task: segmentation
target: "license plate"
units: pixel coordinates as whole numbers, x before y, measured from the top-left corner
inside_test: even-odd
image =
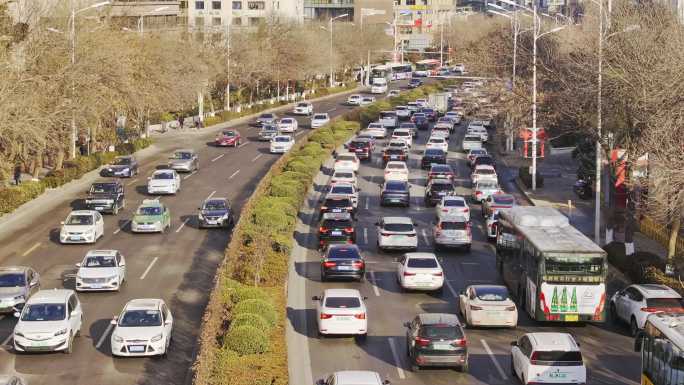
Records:
[[[353,270],[352,269],[352,267],[350,266],[337,266],[338,270],[347,271]]]
[[[340,213],[343,211],[340,209],[332,209],[332,212],[335,213]]]
[[[420,283],[428,283],[432,281],[431,276],[423,275],[417,275],[416,277],[416,281]]]
[[[341,236],[342,234],[342,232],[340,231],[332,231],[331,234],[333,236]]]
[[[75,241],[82,240],[83,238],[79,236],[72,236],[71,235],[70,240]]]
[[[33,341],[29,344],[34,347],[42,347],[49,346],[49,341],[45,340],[47,341]]]
[[[335,320],[343,321],[347,321],[352,320],[352,317],[350,316],[335,316]]]
[[[401,201],[398,199],[391,199],[390,201],[393,203],[397,203]]]
[[[572,321],[576,322],[579,321],[579,317],[578,314],[568,314],[564,316],[564,321]]]
[[[96,207],[94,208],[98,211],[100,211],[104,210],[104,207]]]
[[[144,352],[145,350],[145,346],[143,345],[132,345],[134,346],[129,346],[129,352]]]
[[[393,159],[397,159],[400,157],[396,156],[390,156],[390,159],[395,160]]]
[[[103,285],[99,284],[90,284],[90,287],[94,289],[98,289],[103,287]]]
[[[436,350],[452,350],[453,347],[448,343],[433,343],[433,348]]]

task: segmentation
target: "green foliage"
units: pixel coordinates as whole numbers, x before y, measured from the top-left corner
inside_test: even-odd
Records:
[[[271,326],[266,319],[264,319],[261,315],[248,313],[244,313],[236,316],[232,319],[230,325],[230,329],[235,329],[244,326],[251,326],[264,331],[269,331],[271,328]]]
[[[269,345],[268,337],[265,330],[256,328],[257,327],[246,325],[245,325],[234,328],[231,327],[224,341],[224,346],[241,355],[256,354],[260,354],[268,351]]]
[[[606,251],[609,263],[615,267],[628,277],[633,283],[658,283],[649,281],[646,273],[649,268],[653,268],[652,275],[649,279],[654,279],[658,276],[657,271],[659,271],[662,276],[662,272],[665,268],[665,261],[657,255],[649,252],[639,251],[632,255],[626,255],[624,243],[613,242],[604,246],[603,249]]]
[[[315,133],[313,133],[308,140],[319,143],[323,147],[329,149],[334,149],[335,141],[332,129],[329,127],[319,128]]]
[[[35,198],[44,192],[46,188],[45,184],[41,182],[25,182],[18,186],[14,186],[2,189],[0,189],[0,213],[7,213],[11,212],[23,204]]]
[[[271,325],[275,325],[276,321],[276,313],[274,308],[272,304],[264,300],[260,299],[247,299],[238,303],[234,306],[232,314],[235,317],[240,314],[257,314],[261,316]]]
[[[266,301],[268,301],[268,296],[264,290],[258,287],[240,285],[232,289],[230,297],[232,302],[236,304],[246,300],[255,299]]]

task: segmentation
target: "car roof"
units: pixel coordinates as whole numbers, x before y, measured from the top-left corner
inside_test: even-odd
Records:
[[[515,202],[515,198],[512,194],[504,193],[497,193],[492,195],[492,199],[496,200],[498,198],[512,198]]]
[[[671,288],[665,285],[653,284],[640,284],[636,285],[631,285],[640,291],[646,298],[682,298],[681,295]]]
[[[217,201],[221,201],[228,202],[228,199],[223,197],[213,197],[205,200],[205,204],[206,202]]]
[[[195,150],[193,149],[184,148],[180,149],[177,149],[173,152],[195,152]]]
[[[382,381],[379,374],[375,372],[369,371],[340,371],[333,373],[336,378],[336,384],[341,385],[381,385]]]
[[[146,298],[148,299],[134,299],[129,301],[125,306],[125,310],[154,310],[158,309],[163,301],[160,299],[152,299]]]
[[[275,139],[276,138],[286,138],[290,139],[292,137],[289,135],[277,135],[273,138]]]
[[[422,324],[427,325],[444,324],[452,326],[462,325],[461,324],[458,318],[455,314],[441,313],[422,313],[417,316]]]
[[[568,333],[552,332],[540,332],[538,333],[530,333],[526,334],[532,343],[535,350],[548,351],[558,350],[573,351],[579,351],[579,347],[572,336]]]
[[[170,169],[158,169],[153,172],[153,175],[165,173],[171,173],[175,172],[174,170]]]
[[[431,169],[433,168],[437,170],[443,169],[445,170],[449,170],[453,171],[452,167],[450,165],[442,164],[438,164],[434,163],[432,164],[431,165]]]
[[[139,207],[160,207],[163,205],[162,204],[159,200],[153,199],[144,199],[140,205]]]
[[[479,284],[475,284],[477,285],[469,285],[469,287],[476,290],[493,289],[502,289],[508,291],[507,287],[503,285],[480,284]]]
[[[42,303],[55,303],[66,302],[70,295],[74,293],[74,291],[69,289],[43,289],[45,290],[40,290],[28,299],[27,304]]]
[[[0,267],[0,274],[9,273],[17,273],[22,272],[20,273],[25,273],[31,268],[24,266],[3,266],[5,267]]]
[[[425,258],[435,259],[437,258],[435,254],[427,252],[410,252],[403,254],[408,258],[414,258],[427,259]]]
[[[74,210],[70,212],[69,215],[92,215],[97,211],[91,210]]]
[[[466,199],[464,197],[456,195],[448,195],[442,198],[445,200],[455,200],[464,201],[465,203]]]
[[[134,156],[132,155],[119,155],[121,156],[117,156],[116,159],[121,159],[123,158],[128,159],[134,159]]]
[[[413,222],[411,218],[407,217],[383,217],[382,219],[385,224],[413,224]]]
[[[86,257],[91,256],[114,256],[119,252],[116,250],[108,250],[102,249],[104,250],[90,250],[86,253]]]
[[[409,132],[410,134],[410,129],[406,128],[398,128],[394,130],[393,133],[400,132],[398,131],[405,132]]]
[[[482,164],[484,165],[478,165],[475,167],[475,171],[483,169],[487,169],[494,170],[496,169],[492,166],[490,165],[486,165]]]
[[[324,296],[327,297],[361,297],[359,290],[355,289],[345,289],[337,288],[335,289],[326,289],[324,292]]]

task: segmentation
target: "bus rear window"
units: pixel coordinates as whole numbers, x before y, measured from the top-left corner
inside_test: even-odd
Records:
[[[600,283],[605,272],[603,259],[597,258],[581,261],[571,261],[552,258],[546,258],[544,262],[545,266],[545,281],[550,282],[564,282],[587,283]]]

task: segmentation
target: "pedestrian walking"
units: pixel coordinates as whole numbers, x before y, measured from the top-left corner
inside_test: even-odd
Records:
[[[21,172],[22,174],[21,166],[17,164],[14,170],[14,181],[17,186],[21,183]]]

